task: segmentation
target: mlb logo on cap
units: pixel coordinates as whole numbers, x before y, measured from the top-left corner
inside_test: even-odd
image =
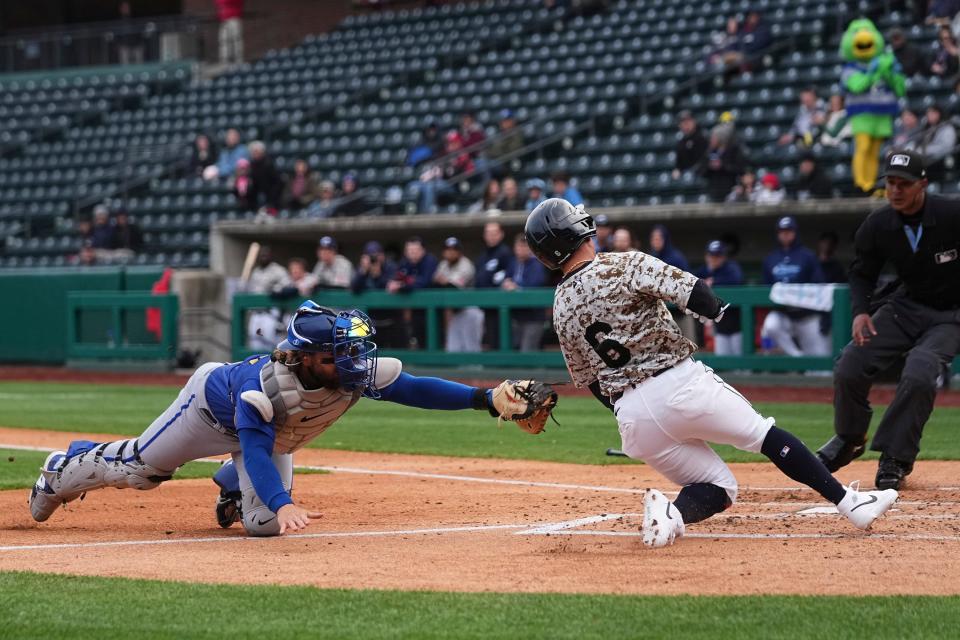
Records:
[[[893,154],[890,159],[890,166],[909,166],[910,162],[910,157],[904,154]]]
[[[785,216],[780,218],[777,225],[778,230],[797,230],[797,223],[795,219],[791,216]]]
[[[893,177],[901,178],[912,182],[925,178],[926,176],[924,157],[919,153],[915,151],[906,149],[896,149],[887,156],[885,167],[884,178]]]

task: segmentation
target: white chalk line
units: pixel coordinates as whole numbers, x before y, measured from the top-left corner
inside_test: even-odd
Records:
[[[757,540],[810,539],[868,539],[902,541],[937,541],[960,542],[960,536],[953,536],[918,534],[870,534],[859,536],[854,533],[846,534],[825,534],[811,533],[807,534],[787,533],[695,533],[686,532],[683,537],[695,539],[734,539]],[[641,537],[642,533],[638,531],[565,530],[564,530],[548,534],[551,535],[625,537]]]
[[[364,468],[319,465],[295,465],[294,469],[365,475],[381,475],[480,483],[538,487],[556,489],[619,493],[638,495],[644,494],[645,489],[547,482],[434,473],[399,470],[368,469]],[[772,492],[813,491],[807,487],[761,487],[741,486],[740,491]],[[4,449],[47,452],[58,450],[50,447],[38,447],[19,445],[0,444],[0,449]],[[803,507],[822,505],[822,502],[803,503],[799,502],[757,503],[738,501],[738,504],[753,504]],[[202,458],[195,461],[201,462],[222,463],[222,459]],[[917,505],[930,503],[903,500],[902,505]],[[937,491],[957,490],[957,487],[935,487]],[[936,502],[942,506],[955,506],[958,502]],[[662,491],[667,495],[676,495],[679,491]]]

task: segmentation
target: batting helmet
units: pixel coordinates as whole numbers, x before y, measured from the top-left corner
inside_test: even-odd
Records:
[[[558,269],[584,242],[597,234],[593,218],[585,212],[583,205],[574,206],[564,199],[552,198],[546,200],[533,209],[527,219],[525,227],[525,235],[529,246],[538,259],[550,269]]]
[[[288,324],[287,338],[276,347],[281,351],[298,351],[331,354],[338,371],[341,388],[348,390],[372,390],[376,372],[376,345],[371,339],[376,333],[373,321],[360,310],[335,311],[307,299],[296,311]]]

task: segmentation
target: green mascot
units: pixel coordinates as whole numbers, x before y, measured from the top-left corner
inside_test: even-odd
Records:
[[[893,53],[884,49],[885,44],[882,36],[870,19],[857,19],[850,23],[841,41],[840,53],[846,62],[843,68],[841,82],[845,97],[845,106],[854,138],[854,153],[852,161],[853,182],[862,192],[871,193],[875,188],[878,175],[880,150],[885,140],[892,136],[894,119],[900,111],[899,100],[905,93],[905,78]]]

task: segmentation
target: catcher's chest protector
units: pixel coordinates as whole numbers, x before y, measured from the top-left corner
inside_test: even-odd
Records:
[[[339,389],[304,389],[301,382],[286,366],[271,362],[260,370],[261,388],[269,399],[274,409],[275,440],[274,453],[292,453],[322,433],[360,399],[360,392],[347,393]]]

